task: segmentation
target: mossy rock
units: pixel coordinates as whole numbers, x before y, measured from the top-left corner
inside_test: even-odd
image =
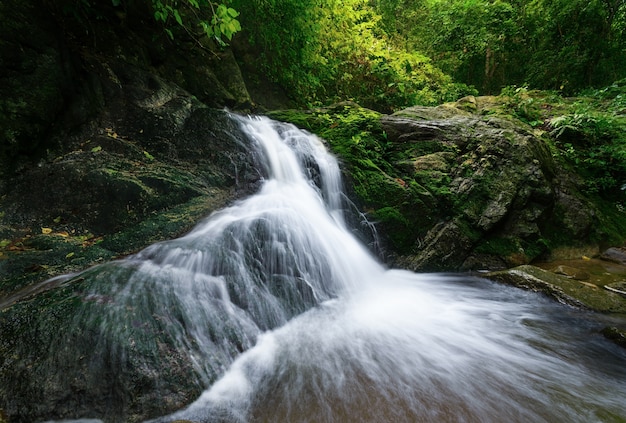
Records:
[[[572,169],[564,165],[551,140],[543,133],[505,112],[508,106],[504,98],[468,98],[466,102],[435,107],[415,106],[389,116],[363,109],[352,103],[342,103],[331,107],[307,111],[282,111],[271,113],[272,117],[291,122],[324,138],[343,162],[357,202],[379,225],[381,234],[387,237],[391,256],[401,256],[397,263],[405,263],[415,270],[465,270],[490,269],[529,263],[563,246],[618,243],[626,239],[626,217],[618,215],[614,206],[599,198],[587,196],[580,190],[581,180]],[[457,257],[446,253],[456,249]],[[507,240],[505,246],[496,240]]]
[[[596,311],[608,313],[626,314],[626,299],[618,294],[610,292],[596,285],[564,276],[530,265],[523,265],[512,269],[485,274],[485,277],[492,280],[543,293],[563,303]]]

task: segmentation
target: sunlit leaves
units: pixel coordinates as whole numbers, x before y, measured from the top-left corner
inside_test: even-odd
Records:
[[[312,104],[350,99],[363,105],[385,111],[424,102],[431,103],[447,99],[442,93],[450,83],[450,79],[434,66],[420,53],[399,48],[390,40],[381,23],[381,17],[370,0],[236,0],[235,6],[244,13],[246,18],[245,25],[252,34],[253,40],[261,46],[266,60],[267,73],[284,86],[301,102]]]
[[[234,34],[242,30],[240,23],[236,18],[239,16],[239,12],[231,7],[228,7],[226,3],[215,3],[210,0],[184,0],[180,1],[172,0],[152,0],[155,20],[165,25],[165,31],[172,40],[174,37],[174,32],[168,25],[171,20],[184,29],[189,35],[196,36],[196,25],[201,31],[201,33],[216,41],[221,45],[225,45],[223,38],[231,40]]]

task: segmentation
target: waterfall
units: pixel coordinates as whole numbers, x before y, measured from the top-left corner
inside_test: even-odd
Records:
[[[95,268],[98,275],[114,280],[112,291],[93,295],[117,298],[103,322],[104,331],[114,331],[109,336],[116,339],[127,318],[125,310],[132,309],[141,316],[134,319],[147,322],[155,316],[167,321],[167,329],[176,344],[192,358],[201,377],[206,384],[222,373],[236,355],[252,347],[260,333],[283,325],[293,317],[319,304],[360,289],[376,275],[383,275],[384,269],[346,227],[343,209],[349,205],[342,192],[340,170],[336,161],[319,139],[294,127],[259,117],[247,118],[232,116],[239,122],[253,149],[257,151],[263,175],[263,183],[255,195],[213,214],[188,234],[180,238],[153,245],[127,260],[114,263],[107,272]]]
[[[384,268],[352,234],[342,211],[348,206],[342,193],[339,166],[318,138],[289,125],[255,117],[235,117],[261,158],[264,178],[258,193],[208,217],[186,236],[151,246],[128,260],[110,265],[116,276],[110,292],[91,295],[118,299],[101,327],[120,332],[118,315],[129,309],[164,322],[174,343],[191,358],[208,389],[186,409],[154,421],[235,422],[557,422],[625,422],[626,354],[594,333],[595,329],[574,310],[548,301],[538,295],[469,276],[422,274]]]

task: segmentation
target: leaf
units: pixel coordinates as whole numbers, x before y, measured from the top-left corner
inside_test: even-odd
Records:
[[[145,157],[149,160],[154,160],[154,156],[151,155],[151,154],[144,150],[143,153]]]
[[[165,31],[171,40],[174,40],[174,38],[173,34],[171,30],[167,28],[165,28]]]
[[[53,222],[57,224],[61,222],[61,217],[59,216],[57,217],[54,219],[53,218]]]
[[[92,154],[93,153],[101,152],[102,148],[101,146],[97,146],[91,149]]]
[[[238,16],[239,16],[239,12],[236,10],[232,8],[228,8],[227,11],[230,16],[234,18]]]
[[[63,231],[59,232],[55,233],[55,234],[65,238],[69,237],[69,233],[65,231]]]
[[[220,17],[226,16],[228,13],[228,8],[223,4],[219,4],[217,8],[215,13]]]
[[[183,26],[183,22],[181,17],[178,11],[178,9],[173,9],[173,15],[177,23],[181,26]]]
[[[12,241],[4,239],[6,240],[0,240],[0,248],[4,248],[11,244],[11,242]]]
[[[73,252],[68,253],[65,257],[66,258],[68,259],[74,256],[76,254]]]
[[[52,229],[51,228],[43,227],[41,229],[42,234],[48,234],[52,233]]]

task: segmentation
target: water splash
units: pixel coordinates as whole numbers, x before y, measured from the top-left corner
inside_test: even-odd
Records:
[[[350,297],[329,302],[292,320],[286,325],[262,336],[256,346],[239,357],[224,376],[187,409],[161,421],[184,419],[200,422],[421,422],[622,422],[626,416],[623,407],[626,390],[623,352],[604,344],[600,338],[589,337],[587,330],[570,329],[580,323],[559,306],[511,288],[500,287],[485,281],[435,275],[418,275],[391,270],[380,281],[385,287],[370,287]],[[555,314],[562,314],[563,322],[556,321]],[[567,323],[564,330],[558,323]]]
[[[339,166],[319,139],[292,126],[275,122],[265,118],[233,118],[239,121],[262,165],[264,180],[258,193],[212,215],[184,237],[154,245],[127,260],[113,263],[103,273],[103,266],[96,269],[94,279],[107,278],[100,286],[111,286],[111,292],[95,292],[93,300],[115,298],[101,326],[113,339],[125,336],[120,331],[128,319],[127,310],[132,309],[135,321],[148,322],[157,318],[163,321],[172,343],[185,350],[206,385],[221,374],[237,355],[253,346],[261,332],[281,326],[295,316],[325,301],[359,289],[375,274],[382,274],[384,269],[346,228],[343,210],[348,206],[342,192]]]

